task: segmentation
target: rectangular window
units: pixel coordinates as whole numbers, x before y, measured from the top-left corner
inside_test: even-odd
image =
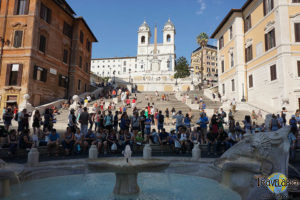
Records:
[[[219,49],[222,49],[224,46],[224,37],[222,36],[219,40]]]
[[[245,49],[245,56],[246,62],[248,62],[252,60],[253,59],[252,50],[252,45],[251,45]]]
[[[65,22],[64,21],[63,30],[63,34],[70,38],[71,40],[72,38],[72,26]]]
[[[230,30],[230,40],[232,40],[233,36],[233,29],[231,25]]]
[[[59,86],[62,87],[67,88],[67,81],[68,81],[67,77],[60,74],[59,77]]]
[[[232,87],[232,91],[235,91],[235,82],[233,78],[231,81]]]
[[[15,0],[15,4],[14,13],[16,15],[27,15],[29,10],[29,0]]]
[[[47,71],[46,69],[35,65],[34,67],[33,78],[34,80],[43,81],[41,82],[46,82],[47,80]]]
[[[6,80],[5,85],[8,86],[21,86],[22,79],[22,75],[23,65],[21,64],[9,64],[7,65]]]
[[[263,0],[263,2],[264,16],[266,16],[271,10],[272,12],[272,10],[274,7],[274,0]]]
[[[245,18],[244,25],[244,30],[245,34],[250,28],[251,30],[251,15],[249,15],[249,16]]]
[[[63,62],[67,64],[68,62],[68,50],[64,49],[63,54]]]
[[[126,67],[123,68],[123,73],[126,73]]]
[[[230,59],[231,65],[230,63],[231,68],[234,67],[234,56],[232,52],[230,55]]]
[[[90,48],[91,44],[91,43],[87,38],[86,44],[86,48],[88,51],[89,53],[90,51],[91,46]]]
[[[249,88],[252,88],[253,86],[253,75],[249,75]]]
[[[225,70],[224,61],[223,59],[221,62],[221,70],[223,74]]]
[[[89,71],[89,65],[90,64],[86,63],[85,72],[88,73]]]
[[[85,84],[84,88],[84,92],[87,92],[87,84]]]
[[[80,31],[80,41],[83,45],[84,36],[83,31]]]
[[[225,84],[222,84],[222,94],[225,95]]]
[[[294,24],[295,34],[295,42],[300,42],[300,23],[296,23]]]
[[[272,65],[270,68],[270,71],[271,81],[278,79],[277,78],[276,65]]]
[[[23,31],[15,31],[14,38],[14,40],[13,47],[18,48],[22,46],[22,43]]]
[[[272,48],[276,46],[275,35],[275,29],[274,29],[269,32],[270,33],[265,34],[265,50],[267,51]]]
[[[210,72],[210,68],[207,68],[207,72]]]
[[[82,68],[82,56],[80,56],[79,59],[79,67]]]
[[[297,64],[298,77],[300,77],[300,61],[298,61]]]
[[[40,51],[45,53],[46,47],[46,37],[42,35],[40,35],[40,39],[39,48]]]
[[[51,22],[51,17],[52,11],[42,3],[41,4],[40,17],[48,23],[50,24]]]
[[[77,90],[80,91],[81,89],[81,80],[78,80]]]

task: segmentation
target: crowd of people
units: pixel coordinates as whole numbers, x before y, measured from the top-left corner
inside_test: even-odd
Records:
[[[283,108],[281,114],[272,116],[269,124],[263,124],[259,125],[255,122],[258,116],[254,111],[241,122],[236,122],[234,118],[235,107],[228,114],[222,109],[217,109],[210,120],[207,116],[201,100],[202,106],[196,117],[191,110],[185,114],[180,110],[176,111],[175,107],[162,110],[156,108],[155,101],[160,98],[164,101],[168,99],[167,95],[161,96],[157,93],[152,97],[153,101],[148,103],[145,108],[137,108],[137,99],[136,95],[131,95],[129,91],[124,89],[110,91],[111,98],[120,97],[122,104],[118,110],[116,106],[112,101],[107,107],[103,98],[95,101],[93,105],[88,106],[89,100],[80,105],[78,110],[71,109],[68,116],[68,126],[63,134],[58,133],[54,127],[57,110],[53,108],[46,109],[42,117],[38,110],[34,111],[31,121],[30,116],[25,109],[19,112],[9,108],[5,109],[3,116],[3,120],[5,126],[1,132],[1,137],[7,137],[7,143],[3,147],[9,148],[9,154],[16,154],[18,148],[28,150],[33,147],[43,146],[47,146],[49,155],[59,155],[59,149],[63,149],[65,155],[86,153],[91,145],[96,145],[98,149],[99,154],[113,154],[122,152],[126,145],[130,145],[134,152],[143,146],[141,145],[148,143],[162,146],[168,146],[171,151],[177,153],[189,153],[195,144],[200,144],[207,145],[209,155],[218,155],[234,145],[242,139],[245,134],[252,134],[265,131],[270,128],[273,132],[284,126],[289,125],[292,127],[291,134],[289,134],[289,139],[291,143],[291,156],[294,160],[294,150],[300,122],[300,113],[299,109],[287,122],[286,115],[286,109]],[[18,124],[18,129],[11,129],[12,120],[16,120]],[[33,124],[28,124],[30,120]],[[147,96],[149,102],[150,97]]]

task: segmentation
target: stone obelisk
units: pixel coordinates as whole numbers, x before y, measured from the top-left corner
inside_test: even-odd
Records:
[[[160,61],[157,56],[158,51],[157,48],[157,27],[155,24],[155,28],[154,43],[153,58],[152,62],[151,60],[151,65],[152,71],[157,72],[161,71],[160,70]]]

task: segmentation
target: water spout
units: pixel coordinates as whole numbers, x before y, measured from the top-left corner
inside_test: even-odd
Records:
[[[131,145],[126,145],[125,149],[123,153],[124,156],[126,160],[126,163],[128,163],[130,158],[131,158],[132,152],[130,146]]]

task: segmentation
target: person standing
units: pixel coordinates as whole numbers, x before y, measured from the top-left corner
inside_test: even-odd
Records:
[[[38,135],[39,137],[40,131],[41,118],[39,110],[36,110],[33,117],[33,125],[32,123],[33,131],[34,135]]]
[[[181,126],[183,126],[183,121],[184,117],[181,110],[177,112],[177,114],[173,116],[173,119],[176,119],[176,132],[178,132],[178,128]]]
[[[5,127],[5,128],[8,132],[11,125],[11,122],[13,118],[13,114],[11,108],[7,108],[7,109],[3,116],[3,119]]]
[[[166,122],[168,125],[169,121],[169,118],[170,114],[169,116],[169,111],[167,107],[165,111]]]
[[[235,99],[234,97],[231,103],[231,107],[233,112],[235,113],[236,111],[236,104],[237,104]]]
[[[208,118],[207,118],[205,113],[201,113],[201,115],[198,121],[197,122],[197,123],[200,127],[201,143],[202,144],[204,144],[206,140],[207,134],[207,126],[209,123],[209,122]]]
[[[164,127],[164,115],[163,115],[161,110],[160,110],[157,115],[156,117],[157,121],[157,125],[158,131],[159,133]]]
[[[86,135],[88,131],[89,115],[88,111],[87,113],[87,109],[88,108],[84,107],[83,111],[80,115],[79,120],[80,125],[81,123],[81,130],[82,134]]]

